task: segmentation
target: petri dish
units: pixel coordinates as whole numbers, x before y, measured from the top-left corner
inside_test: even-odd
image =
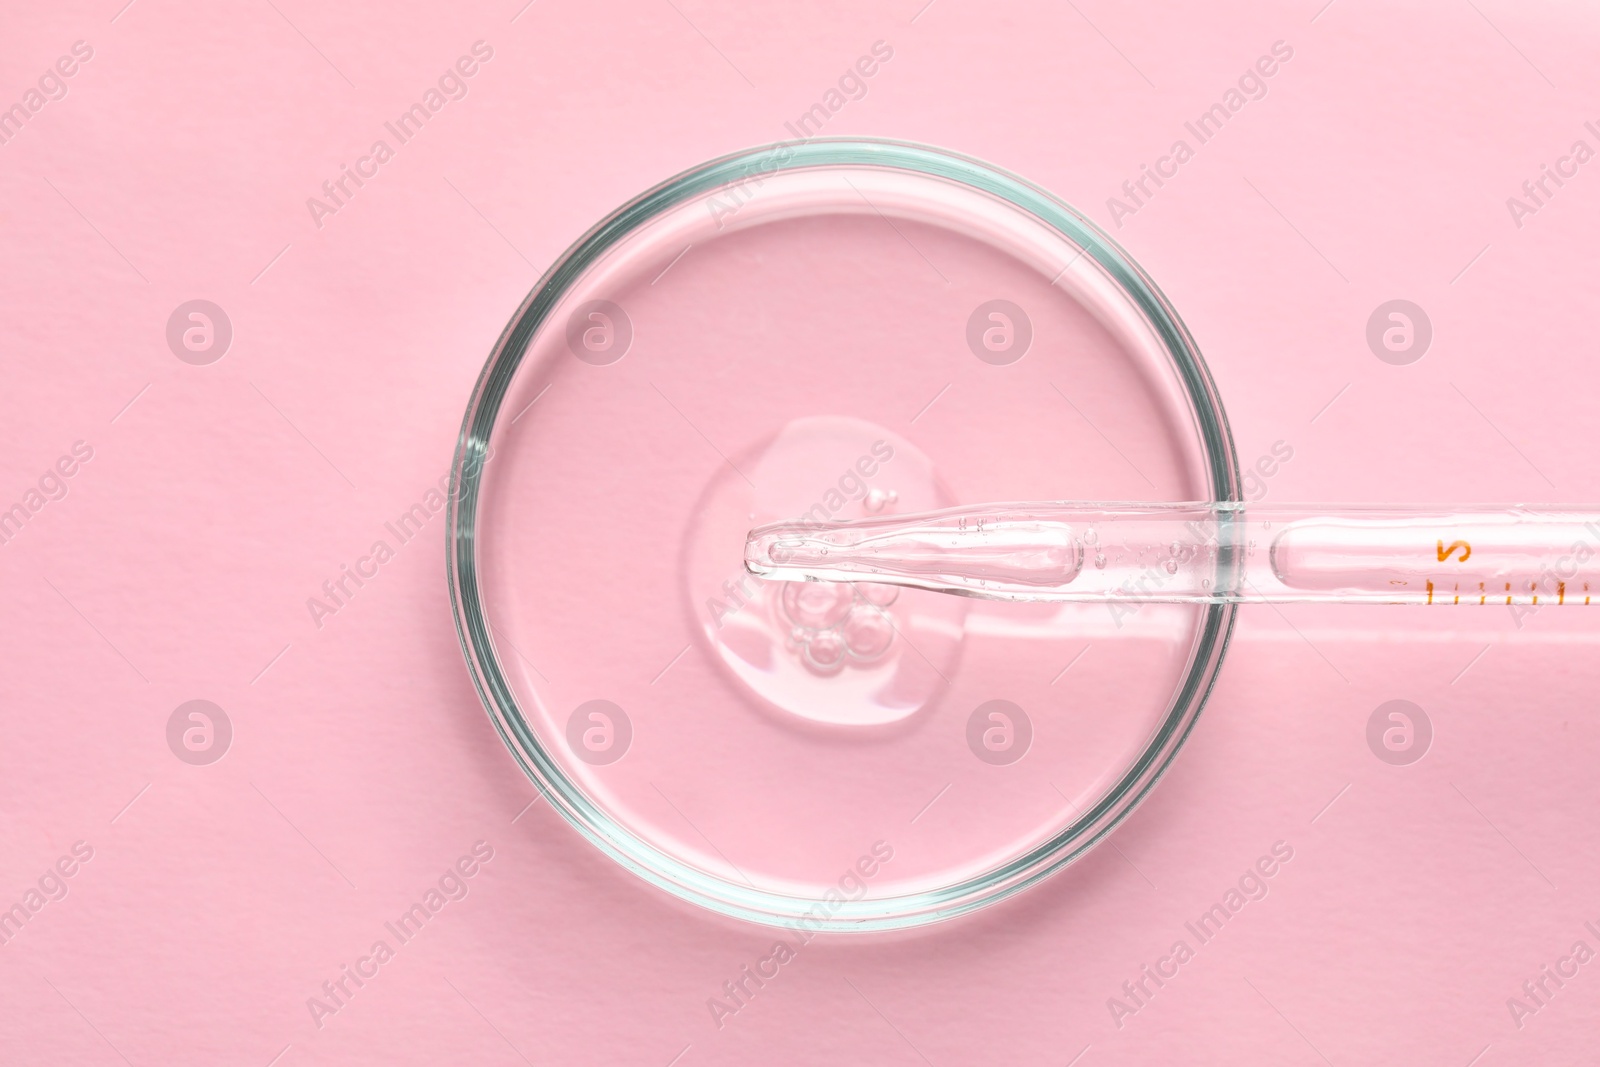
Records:
[[[981,601],[867,583],[761,582],[742,566],[747,531],[780,518],[843,519],[1002,500],[1238,501],[1240,476],[1225,416],[1202,357],[1170,303],[1126,253],[1085,218],[1043,189],[972,158],[925,146],[877,140],[816,140],[737,152],[672,177],[601,220],[551,267],[511,318],[472,393],[456,453],[447,544],[449,581],[463,652],[487,712],[516,762],[569,823],[618,864],[663,890],[731,917],[808,931],[893,929],[947,919],[1022,891],[1082,855],[1113,830],[1157,781],[1194,725],[1225,654],[1234,604],[1036,604]]]

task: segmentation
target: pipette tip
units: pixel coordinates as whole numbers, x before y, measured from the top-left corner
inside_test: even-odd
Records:
[[[1068,524],[986,513],[981,515],[958,510],[831,523],[788,522],[765,525],[749,532],[744,560],[748,572],[768,580],[869,581],[930,589],[963,595],[1009,599],[1032,599],[1042,590],[1058,588],[1072,581],[1082,566],[1082,552]]]

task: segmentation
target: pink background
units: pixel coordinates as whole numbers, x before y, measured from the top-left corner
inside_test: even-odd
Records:
[[[705,1002],[774,938],[675,903],[611,866],[534,797],[487,722],[460,659],[445,590],[439,518],[320,630],[304,603],[446,471],[466,396],[494,340],[538,273],[593,221],[642,189],[709,156],[775,139],[880,38],[895,56],[825,130],[927,141],[979,156],[1046,186],[1109,228],[1107,202],[1279,39],[1295,56],[1116,234],[1171,296],[1211,362],[1245,463],[1286,441],[1295,454],[1267,484],[1275,500],[1600,500],[1591,397],[1600,380],[1586,298],[1596,289],[1600,162],[1587,165],[1519,228],[1505,201],[1598,123],[1597,16],[1572,6],[1500,3],[1111,5],[794,5],[463,3],[428,9],[254,0],[232,6],[113,0],[9,12],[0,42],[0,106],[16,101],[79,39],[95,54],[0,152],[5,389],[0,390],[0,507],[11,507],[79,440],[94,454],[0,551],[6,669],[0,677],[0,907],[8,907],[81,840],[94,854],[0,951],[0,1058],[13,1063],[807,1063],[1537,1063],[1588,1056],[1600,1004],[1600,964],[1589,963],[1519,1028],[1506,1001],[1600,924],[1600,865],[1590,851],[1600,737],[1592,715],[1594,623],[1579,612],[1416,614],[1377,609],[1247,609],[1209,710],[1167,779],[1111,843],[1026,896],[970,919],[905,935],[818,941],[720,1030]],[[320,229],[304,205],[477,39],[495,50],[468,87]],[[1263,901],[1252,903],[1120,1029],[1105,1006],[1278,840],[1295,849]],[[495,854],[452,902],[319,1029],[305,1003],[478,840]],[[1428,755],[1407,768],[1380,763],[1364,739],[1372,709],[1395,697],[1421,704],[1436,732]],[[1363,337],[1372,309],[1395,297],[1418,302],[1434,325],[1432,349],[1411,367],[1380,363]],[[235,337],[219,363],[191,367],[167,349],[167,316],[195,297],[224,307]],[[190,767],[167,748],[167,717],[192,698],[224,707],[235,737],[220,763]]]

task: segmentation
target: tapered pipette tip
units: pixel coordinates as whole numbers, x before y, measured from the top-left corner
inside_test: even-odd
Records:
[[[1043,590],[1057,589],[1071,582],[1082,567],[1082,552],[1068,524],[986,513],[981,516],[954,511],[900,517],[827,523],[794,522],[774,523],[749,532],[744,559],[748,572],[767,580],[873,581],[960,594],[1007,599],[1034,599]]]

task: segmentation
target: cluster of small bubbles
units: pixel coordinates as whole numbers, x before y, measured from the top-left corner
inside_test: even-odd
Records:
[[[828,582],[789,582],[784,584],[781,601],[785,615],[800,627],[812,630],[828,629],[841,621],[851,608],[852,597],[848,584]]]
[[[822,675],[835,674],[850,663],[867,664],[884,656],[893,642],[895,627],[886,609],[898,598],[899,590],[895,586],[873,583],[786,582],[778,602],[782,613],[790,623],[790,646],[809,670]]]
[[[1103,569],[1107,564],[1107,559],[1103,553],[1097,553],[1094,562],[1095,567],[1098,569]]]
[[[881,489],[876,487],[869,490],[863,500],[863,508],[870,513],[877,513],[882,511],[886,506],[898,502],[898,491]]]

